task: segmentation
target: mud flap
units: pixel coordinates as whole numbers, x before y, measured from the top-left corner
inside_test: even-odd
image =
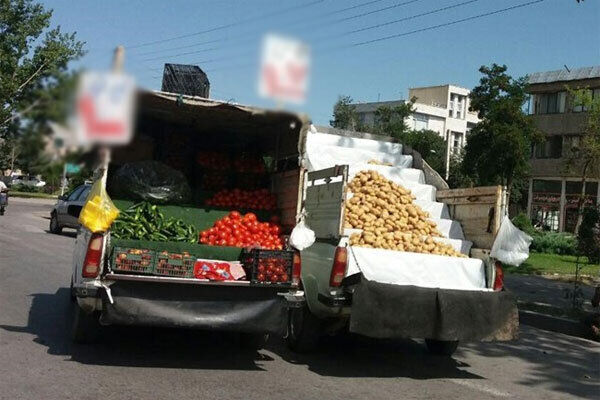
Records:
[[[440,340],[458,340],[462,341],[477,340],[512,340],[518,336],[518,312],[514,296],[508,291],[494,292],[436,289],[385,284],[367,280],[363,278],[355,288],[350,320],[350,332],[377,338],[426,338]]]
[[[277,289],[258,287],[210,286],[122,281],[110,285],[112,301],[103,293],[103,310],[100,321],[104,324],[194,328],[198,329],[255,333],[268,333],[284,335],[287,328],[287,309],[285,299],[277,294]]]

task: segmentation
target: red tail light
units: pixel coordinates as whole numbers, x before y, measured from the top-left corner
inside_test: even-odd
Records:
[[[346,273],[347,265],[347,247],[337,247],[335,252],[332,269],[330,277],[330,286],[335,287],[339,287],[343,280]]]
[[[493,288],[496,291],[501,291],[503,288],[503,282],[504,276],[501,262],[496,260],[495,265],[495,278]]]
[[[300,286],[301,268],[301,259],[300,252],[295,250],[293,258],[292,280],[292,284],[296,286]]]
[[[89,241],[87,250],[82,270],[82,276],[85,278],[93,278],[97,277],[100,271],[100,266],[102,253],[103,243],[103,234],[92,234],[92,235]]]

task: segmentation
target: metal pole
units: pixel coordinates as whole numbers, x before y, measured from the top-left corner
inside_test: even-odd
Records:
[[[66,176],[67,164],[66,161],[63,167],[63,171],[61,183],[61,197],[62,195],[63,197],[66,184]]]

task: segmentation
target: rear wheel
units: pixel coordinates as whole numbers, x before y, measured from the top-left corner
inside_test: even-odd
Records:
[[[79,305],[75,304],[74,306],[72,334],[72,339],[75,343],[84,344],[89,344],[94,343],[99,339],[101,326],[99,322],[99,312],[94,312],[90,314],[86,313]]]
[[[289,348],[294,351],[300,353],[310,352],[316,348],[321,334],[321,322],[317,317],[312,314],[307,306],[300,308],[295,308],[290,311],[289,318],[288,331],[286,340]]]
[[[61,233],[62,229],[59,224],[57,218],[56,213],[52,213],[51,216],[49,226],[49,231],[54,234],[57,234]]]
[[[458,346],[459,341],[445,341],[430,339],[425,339],[426,345],[430,353],[438,355],[451,356],[456,350]]]

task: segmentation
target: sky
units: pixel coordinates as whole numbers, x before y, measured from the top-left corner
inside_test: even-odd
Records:
[[[263,33],[277,33],[302,40],[311,46],[311,65],[308,96],[302,105],[283,104],[286,108],[307,113],[316,124],[329,124],[332,108],[339,95],[349,95],[357,102],[406,99],[409,87],[450,84],[471,88],[480,80],[479,66],[493,63],[506,64],[510,75],[517,77],[533,72],[600,65],[600,0],[542,0],[526,6],[474,19],[468,18],[533,1],[529,0],[243,0],[200,1],[196,0],[97,1],[49,0],[41,3],[53,11],[52,25],[60,25],[63,32],[76,32],[79,40],[85,41],[88,52],[73,68],[108,70],[116,44],[125,46],[125,70],[135,76],[139,86],[160,90],[163,64],[167,62],[198,65],[207,72],[211,85],[211,98],[266,107],[277,106],[273,100],[260,98],[257,88],[261,39]]]

